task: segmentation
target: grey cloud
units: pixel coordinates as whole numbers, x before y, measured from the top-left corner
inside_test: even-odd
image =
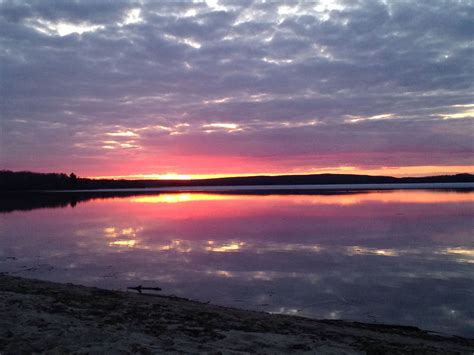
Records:
[[[53,0],[35,0],[26,2],[10,0],[0,3],[0,13],[2,17],[12,22],[19,22],[27,18],[36,17],[50,21],[60,21],[81,22],[86,21],[92,23],[108,23],[119,20],[123,17],[125,11],[133,6],[133,3],[128,3],[124,1],[115,1],[109,0],[95,1],[91,0],[81,1]]]
[[[197,133],[184,135],[166,136],[162,132],[146,134],[138,141],[152,152],[157,141],[161,142],[159,147],[172,154],[180,155],[190,151],[198,155],[228,156],[235,155],[258,159],[270,159],[280,165],[288,161],[290,166],[296,162],[308,165],[349,165],[354,164],[367,167],[383,166],[390,162],[405,166],[445,164],[450,165],[453,160],[465,164],[469,164],[474,148],[469,138],[472,134],[471,123],[467,120],[459,120],[455,123],[422,121],[414,122],[383,121],[333,125],[294,127],[260,127],[254,130],[250,129],[243,132],[227,133],[218,130],[204,135]]]

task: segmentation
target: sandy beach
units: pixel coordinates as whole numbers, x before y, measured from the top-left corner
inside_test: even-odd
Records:
[[[0,354],[27,353],[48,353],[52,354],[71,353],[205,353],[213,354],[274,353],[367,354],[381,353],[402,354],[471,354],[474,350],[474,339],[469,339],[435,334],[412,327],[357,323],[345,321],[317,320],[291,316],[277,315],[222,307],[169,296],[112,291],[69,284],[61,284],[9,276],[0,274]]]

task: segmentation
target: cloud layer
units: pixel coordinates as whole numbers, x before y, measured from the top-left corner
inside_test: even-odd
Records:
[[[321,1],[294,2],[210,1],[205,2],[59,1],[0,2],[1,48],[1,168],[17,169],[75,171],[82,175],[164,174],[171,172],[187,174],[282,172],[312,172],[340,166],[369,170],[390,167],[436,166],[468,168],[473,165],[474,101],[474,48],[472,40],[474,24],[474,4],[470,1]]]

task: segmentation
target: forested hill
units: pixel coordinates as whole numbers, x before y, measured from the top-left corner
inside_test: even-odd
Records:
[[[165,187],[198,186],[280,185],[335,184],[382,184],[405,183],[441,183],[474,182],[474,175],[470,174],[443,175],[439,176],[397,178],[388,176],[380,176],[337,174],[296,175],[239,177],[193,180],[124,180],[79,178],[74,174],[69,175],[54,173],[13,172],[0,170],[0,191],[49,190],[59,190],[70,189],[74,190],[95,189],[151,188]]]

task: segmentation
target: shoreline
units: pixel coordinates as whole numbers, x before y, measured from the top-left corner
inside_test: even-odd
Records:
[[[154,187],[132,188],[113,188],[57,190],[32,190],[32,192],[61,193],[73,193],[77,192],[90,193],[136,192],[163,193],[190,193],[194,192],[213,193],[277,193],[284,193],[283,194],[304,192],[315,193],[352,191],[356,192],[365,191],[420,190],[466,190],[470,191],[474,190],[474,182],[454,182],[414,183],[400,182],[398,183],[378,183],[330,184],[271,184],[249,185],[216,185],[176,186]]]
[[[83,352],[193,353],[286,353],[290,352],[355,354],[362,353],[472,354],[474,350],[474,339],[442,335],[412,327],[362,323],[338,320],[317,320],[294,316],[271,314],[201,303],[177,297],[107,290],[70,284],[61,284],[0,274],[0,354],[45,352],[58,353]]]
[[[28,211],[40,208],[55,208],[74,207],[78,204],[96,199],[125,198],[139,196],[147,196],[183,194],[215,194],[225,196],[314,196],[349,195],[379,193],[393,193],[397,191],[427,191],[439,193],[446,192],[460,194],[468,194],[474,192],[474,183],[463,183],[455,184],[439,183],[437,184],[417,184],[353,185],[285,185],[251,186],[189,187],[122,189],[69,190],[44,190],[0,191],[0,213],[8,213],[16,211]]]

